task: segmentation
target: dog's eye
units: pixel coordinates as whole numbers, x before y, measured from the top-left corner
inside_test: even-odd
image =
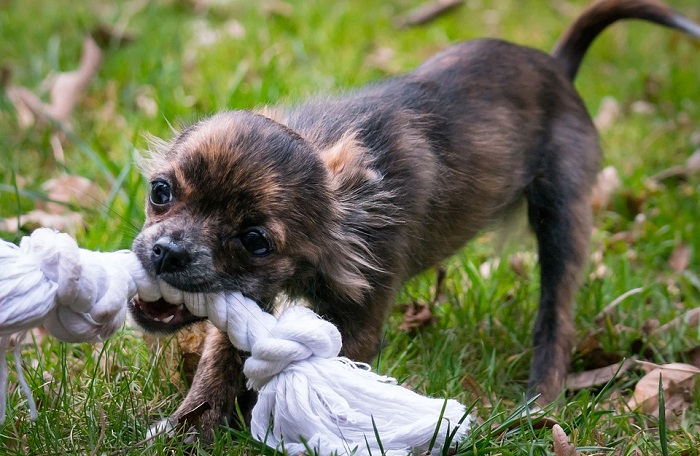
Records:
[[[271,245],[264,231],[256,228],[247,231],[242,234],[240,239],[243,246],[250,254],[257,256],[264,256],[272,251]]]
[[[166,181],[158,180],[151,183],[151,190],[149,198],[151,203],[156,206],[160,206],[164,205],[168,203],[172,200],[172,194],[170,186]]]

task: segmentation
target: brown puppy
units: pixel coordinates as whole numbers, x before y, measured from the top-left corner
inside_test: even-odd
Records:
[[[298,106],[255,113],[239,111],[221,113],[188,127],[171,141],[157,144],[145,168],[151,185],[146,224],[132,246],[147,270],[176,289],[194,292],[237,290],[272,309],[280,298],[309,305],[337,325],[343,334],[344,356],[367,361],[376,353],[384,319],[402,282],[452,254],[476,234],[502,219],[525,200],[529,221],[539,243],[542,297],[534,330],[534,352],[530,380],[531,389],[548,402],[560,394],[573,342],[572,304],[586,256],[591,223],[589,193],[601,160],[598,136],[585,107],[572,84],[583,55],[597,34],[618,19],[640,18],[700,36],[700,28],[664,6],[651,1],[611,0],[590,7],[568,30],[552,55],[498,40],[477,40],[455,45],[435,55],[410,74],[352,92],[344,97],[311,101]],[[237,398],[244,409],[256,399],[245,390],[240,368],[245,355],[236,351],[222,333],[212,329],[189,395],[172,417],[173,423],[205,400],[213,408],[202,416],[202,431],[208,436],[216,425],[232,418]],[[134,301],[130,307],[137,322],[151,331],[171,332],[197,319],[176,303]]]

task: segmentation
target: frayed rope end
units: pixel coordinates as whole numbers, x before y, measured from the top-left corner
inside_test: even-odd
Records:
[[[20,350],[21,350],[21,344],[26,335],[26,331],[16,333],[14,350],[12,348],[17,376],[17,381],[26,397],[30,411],[30,420],[35,421],[38,417],[38,413],[35,401],[31,390],[23,374]],[[6,419],[6,413],[7,389],[9,376],[8,367],[5,355],[9,351],[12,340],[12,335],[0,336],[0,351],[2,352],[0,360],[0,424],[4,423]]]

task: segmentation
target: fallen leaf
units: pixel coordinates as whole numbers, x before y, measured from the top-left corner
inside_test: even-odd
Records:
[[[622,184],[615,166],[607,166],[598,173],[596,181],[592,189],[590,200],[594,212],[600,212],[607,209],[610,203],[613,194]]]
[[[680,274],[686,270],[690,262],[691,250],[689,245],[685,243],[681,243],[672,252],[668,261],[669,266],[675,273]]]
[[[383,46],[374,49],[365,59],[366,64],[369,68],[378,69],[386,73],[393,73],[398,71],[399,67],[396,62],[395,58],[396,54],[395,50],[389,47]]]
[[[509,265],[515,274],[522,278],[530,278],[537,263],[537,260],[535,254],[531,252],[516,252],[509,257]]]
[[[563,429],[559,424],[555,424],[552,428],[552,432],[553,444],[554,452],[556,456],[576,456],[579,454],[576,450],[574,445],[570,441],[569,437]]]
[[[35,205],[37,209],[42,210],[51,214],[64,214],[71,211],[67,205],[74,204],[86,208],[93,208],[100,207],[105,203],[106,195],[102,189],[98,186],[93,181],[81,176],[65,174],[58,177],[50,179],[43,183],[41,187],[50,201],[45,201],[37,200]]]
[[[603,98],[600,108],[594,119],[594,124],[598,130],[605,130],[612,126],[619,117],[621,113],[620,103],[614,98],[610,96]]]
[[[41,113],[43,108],[43,104],[39,98],[31,91],[23,87],[9,85],[6,89],[6,95],[14,107],[17,114],[18,123],[21,129],[25,129],[30,127],[36,123],[36,117],[35,113]]]
[[[576,373],[570,373],[567,377],[565,383],[567,389],[573,391],[593,387],[605,385],[610,381],[618,378],[637,364],[636,358],[628,358],[620,363],[616,363],[605,367]]]
[[[261,10],[264,15],[269,16],[279,16],[288,17],[293,14],[294,8],[291,4],[280,0],[266,0],[261,3]]]
[[[40,227],[46,227],[65,232],[74,237],[80,228],[84,227],[82,214],[73,212],[69,212],[64,214],[53,214],[40,210],[33,210],[18,217],[13,217],[4,219],[0,219],[0,230],[15,234],[19,230],[27,232],[31,232]]]
[[[491,403],[488,397],[479,383],[473,376],[469,374],[465,374],[462,378],[460,382],[464,390],[469,396],[469,403],[477,402],[478,400],[482,407],[491,408]]]
[[[400,330],[408,332],[414,331],[430,325],[434,319],[429,304],[422,304],[414,302],[409,304],[405,312],[403,321],[399,327]]]
[[[693,390],[695,386],[695,379],[700,373],[700,369],[692,365],[683,363],[673,363],[662,365],[644,362],[637,362],[643,369],[651,369],[636,385],[633,395],[627,403],[627,407],[632,410],[638,409],[644,413],[658,414],[659,396],[659,376],[661,376],[667,411],[677,412],[682,410],[688,405],[686,400],[678,400],[677,394],[682,396],[685,390]]]
[[[73,211],[69,205],[73,204],[84,208],[94,208],[101,207],[105,202],[106,194],[92,181],[81,176],[65,174],[48,180],[40,186],[46,195],[47,200],[36,200],[35,209],[17,217],[12,217],[0,220],[0,230],[14,233],[20,230],[30,232],[39,227],[46,227],[66,232],[73,236],[84,226],[83,213]]]
[[[446,271],[443,265],[439,265],[436,269],[436,281],[432,296],[428,304],[424,304],[413,302],[403,308],[404,316],[404,320],[398,329],[408,332],[423,328],[433,323],[432,307],[436,306],[443,297],[444,284],[446,277]]]
[[[64,122],[68,121],[77,102],[83,97],[86,87],[96,74],[102,59],[102,52],[91,37],[84,38],[83,51],[78,69],[74,71],[59,73],[53,82],[50,94],[51,104],[46,107],[46,114],[59,121]]]
[[[630,107],[631,112],[637,114],[646,115],[650,115],[654,114],[656,110],[655,105],[643,100],[639,100],[632,103]]]
[[[182,329],[177,334],[177,343],[181,359],[181,369],[188,384],[191,384],[198,364],[201,358],[208,329],[208,322],[199,322]],[[173,369],[178,369],[178,366],[173,366]]]
[[[8,97],[17,110],[20,126],[29,127],[37,120],[47,121],[52,120],[59,122],[66,129],[70,128],[70,117],[74,108],[83,96],[87,86],[96,74],[102,59],[102,53],[96,43],[89,35],[84,38],[83,51],[78,69],[74,71],[59,73],[45,80],[43,85],[50,85],[50,104],[44,104],[38,96],[26,88],[18,86],[8,86],[6,90]]]
[[[700,346],[696,346],[688,350],[684,353],[685,358],[689,361],[690,364],[696,367],[700,368]]]
[[[512,424],[508,429],[512,430],[526,426],[530,428],[538,430],[541,429],[551,429],[559,423],[554,418],[544,415],[541,409],[535,405],[533,409],[529,410],[523,412],[519,420]],[[494,423],[495,426],[498,423]]]
[[[618,353],[604,350],[598,336],[603,332],[602,328],[597,330],[589,333],[578,346],[575,354],[576,364],[587,371],[597,369],[621,362],[623,357]]]
[[[428,23],[452,11],[464,4],[464,0],[439,0],[432,2],[423,4],[405,14],[398,17],[395,21],[396,27],[401,28],[423,25]]]

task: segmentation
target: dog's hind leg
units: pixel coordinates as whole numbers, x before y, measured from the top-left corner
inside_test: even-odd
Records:
[[[573,303],[587,255],[592,219],[589,198],[591,185],[597,168],[599,152],[595,136],[580,135],[578,139],[574,134],[575,139],[563,144],[549,146],[549,151],[542,154],[540,163],[546,163],[534,177],[526,192],[529,222],[538,240],[541,290],[539,309],[534,328],[534,349],[529,382],[529,395],[540,394],[539,403],[545,404],[553,401],[562,391],[575,339],[573,320]],[[567,147],[566,152],[560,147]]]

